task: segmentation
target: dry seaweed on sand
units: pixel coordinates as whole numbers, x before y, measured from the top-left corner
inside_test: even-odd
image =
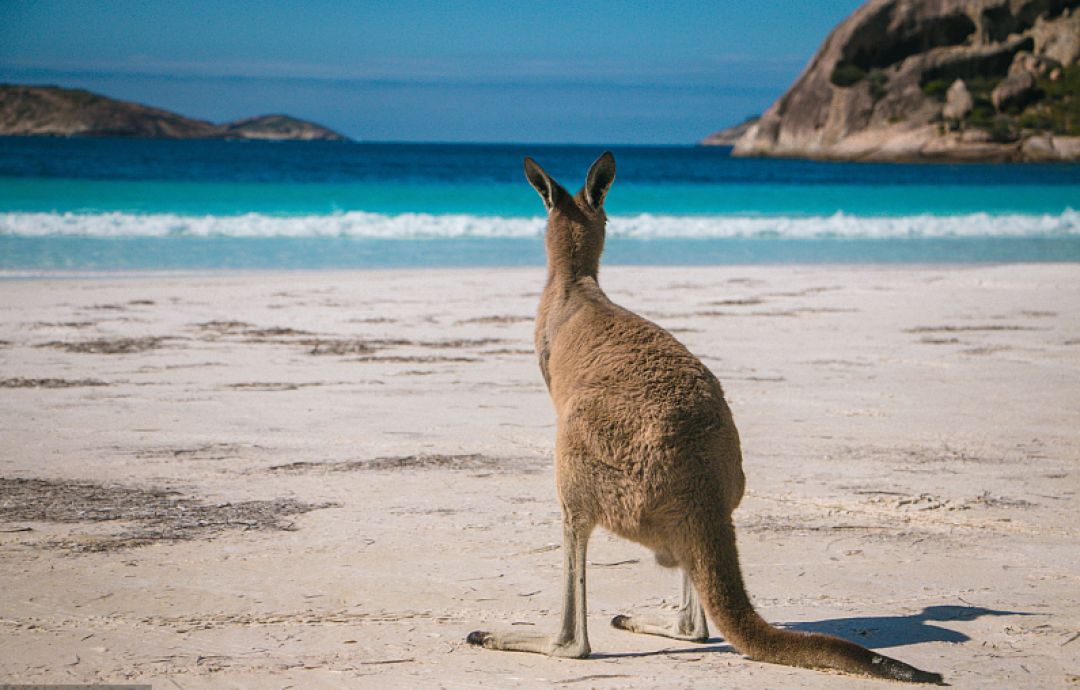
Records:
[[[289,343],[293,342],[289,338],[316,335],[309,331],[288,327],[277,326],[265,327],[259,327],[247,322],[236,320],[216,320],[196,324],[195,328],[214,339],[218,336],[245,336],[248,342]]]
[[[388,339],[384,338],[370,339],[353,338],[355,339],[324,339],[296,341],[310,348],[309,355],[369,355],[384,349],[396,347],[413,347],[427,349],[459,349],[479,347],[503,343],[502,339],[491,338],[434,340],[428,341],[416,341],[405,339]]]
[[[242,332],[248,329],[254,328],[254,325],[246,322],[234,320],[215,320],[197,324],[198,330],[222,333],[235,333]]]
[[[266,328],[251,328],[243,331],[244,335],[254,338],[269,338],[295,336],[309,336],[314,334],[312,332],[288,327],[268,327]]]
[[[922,326],[906,329],[905,332],[914,334],[931,333],[985,332],[1012,331],[1032,331],[1041,329],[1033,327],[1005,324],[991,324],[987,325],[953,325],[931,326]]]
[[[352,460],[332,462],[313,462],[303,461],[273,466],[268,469],[277,472],[305,472],[316,471],[327,472],[372,470],[377,471],[413,469],[437,469],[468,470],[501,468],[509,466],[512,462],[505,458],[501,458],[475,454],[422,454],[403,456],[381,457],[363,460]]]
[[[145,337],[104,339],[98,339],[79,341],[51,341],[37,346],[59,349],[74,353],[101,354],[134,354],[161,348],[169,338],[149,336]]]
[[[51,389],[81,387],[99,387],[112,385],[107,382],[95,379],[70,379],[48,378],[33,378],[15,377],[0,380],[0,388],[44,388]]]
[[[311,348],[308,353],[312,355],[333,355],[370,354],[377,351],[377,347],[368,341],[358,339],[346,340],[328,340],[310,341],[303,343]]]
[[[70,538],[49,542],[49,545],[79,551],[104,551],[152,544],[206,538],[227,530],[291,530],[296,528],[283,518],[334,505],[329,503],[313,504],[285,498],[212,504],[180,496],[177,491],[99,484],[90,482],[0,478],[0,522],[100,523],[113,521],[131,523],[131,527],[119,533]]]
[[[457,321],[457,325],[485,325],[492,324],[496,325],[532,322],[535,317],[528,315],[492,315],[488,316],[475,317]]]
[[[446,356],[396,355],[374,356],[368,355],[354,358],[348,361],[358,362],[375,363],[413,363],[430,364],[435,363],[474,362],[479,361],[476,357]]]

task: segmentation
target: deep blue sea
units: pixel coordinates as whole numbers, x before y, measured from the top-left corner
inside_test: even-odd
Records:
[[[319,142],[250,142],[24,138],[0,137],[0,272],[246,268],[454,267],[539,265],[543,263],[543,206],[522,175],[522,157],[530,154],[567,188],[575,192],[602,146],[398,144]],[[1080,165],[904,165],[731,158],[724,147],[613,147],[619,173],[606,203],[609,219],[606,264],[893,263],[1080,261]]]

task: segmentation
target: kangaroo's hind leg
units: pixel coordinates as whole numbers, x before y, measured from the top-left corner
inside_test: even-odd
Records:
[[[631,632],[654,635],[695,642],[705,642],[710,638],[705,612],[694,587],[686,571],[682,569],[682,593],[677,617],[674,623],[643,616],[616,615],[611,622],[613,627]],[[672,561],[668,563],[666,554],[657,554],[657,561],[662,565],[669,567],[676,564]]]
[[[591,653],[587,634],[586,587],[585,574],[587,544],[592,527],[574,522],[572,517],[564,514],[564,578],[562,620],[559,632],[553,636],[533,633],[474,631],[467,636],[467,643],[495,650],[531,652],[570,658],[585,658]]]

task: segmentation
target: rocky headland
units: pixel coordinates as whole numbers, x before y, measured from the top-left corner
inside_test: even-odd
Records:
[[[793,85],[734,144],[733,155],[888,161],[1035,161],[1080,160],[1080,0],[870,0],[834,29]]]
[[[0,135],[84,137],[117,137],[183,139],[222,139],[346,141],[347,137],[325,127],[285,115],[267,115],[220,124],[186,117],[173,112],[136,103],[112,99],[89,91],[48,86],[7,85],[0,85]]]

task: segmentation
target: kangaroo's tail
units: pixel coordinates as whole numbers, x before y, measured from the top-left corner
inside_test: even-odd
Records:
[[[710,617],[719,628],[725,639],[741,653],[754,660],[792,666],[816,669],[833,669],[848,673],[918,683],[943,683],[941,674],[924,671],[836,637],[818,633],[803,633],[775,628],[759,616],[747,595],[739,567],[734,529],[729,521],[705,523],[702,527],[708,532],[692,540],[685,561],[694,584]]]

